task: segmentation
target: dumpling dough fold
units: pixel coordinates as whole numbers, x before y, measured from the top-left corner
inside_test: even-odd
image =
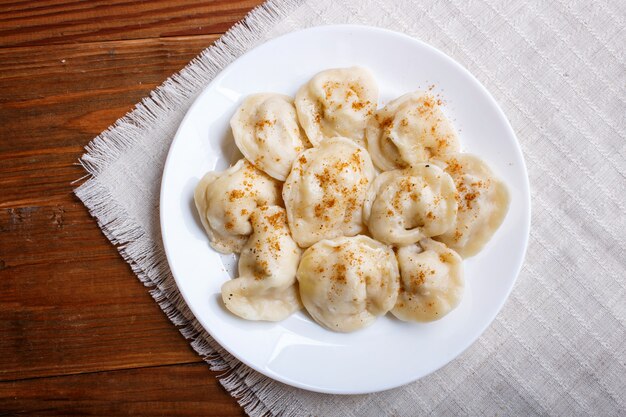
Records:
[[[417,244],[405,246],[398,249],[397,256],[401,276],[399,294],[396,304],[392,310],[392,314],[404,321],[427,322],[440,319],[457,307],[463,297],[464,287],[462,260],[458,254],[441,243],[430,239],[423,239]]]
[[[323,240],[308,248],[303,254],[297,274],[302,302],[315,321],[331,330],[342,332],[349,332],[363,328],[373,323],[377,317],[385,314],[394,306],[397,298],[399,283],[399,274],[396,259],[391,248],[366,236],[359,235],[352,237],[341,237],[331,240]]]
[[[464,153],[449,156],[443,159],[445,170],[453,179],[457,188],[458,211],[455,222],[455,226],[443,234],[435,238],[456,251],[464,258],[470,257],[476,254],[486,245],[505,218],[509,204],[509,195],[506,185],[496,177],[486,163],[476,156]]]
[[[223,172],[209,172],[200,180],[195,189],[194,196],[195,204],[202,223],[209,238],[211,246],[220,253],[240,252],[248,237],[252,232],[252,226],[249,221],[251,213],[259,206],[270,205],[282,205],[281,196],[281,183],[258,170],[245,159],[241,159],[233,166]]]
[[[462,300],[465,283],[463,276],[463,261],[457,253],[442,243],[429,239],[423,239],[418,244],[400,247],[397,252],[398,262],[400,269],[400,290],[396,304],[391,312],[401,320],[422,322],[438,320],[456,308]]]
[[[248,96],[237,110],[230,122],[235,142],[242,153],[252,164],[272,177],[283,182],[289,173],[293,161],[300,152],[310,146],[298,122],[292,97],[273,93],[261,93]]]
[[[293,238],[302,248],[307,247],[322,239],[331,239],[342,235],[353,236],[363,231],[362,214],[362,205],[368,188],[375,175],[375,171],[367,151],[350,140],[338,137],[324,140],[318,146],[304,151],[294,163],[292,170],[283,187],[283,197]]]
[[[460,147],[457,135],[451,123],[441,109],[441,102],[429,93],[416,92],[406,94],[390,102],[383,108],[377,111],[374,117],[370,119],[366,130],[367,146],[374,163],[380,170],[384,171],[407,167],[443,155],[459,151]]]
[[[369,190],[363,206],[363,219],[368,226],[371,234],[376,239],[387,244],[404,245],[414,243],[424,238],[442,234],[454,226],[457,210],[456,191],[452,178],[439,167],[432,164],[418,164],[410,168],[384,172],[375,179]]]
[[[239,277],[224,283],[222,287],[222,298],[225,305],[231,312],[245,319],[252,320],[281,321],[301,308],[296,279],[296,273],[300,258],[301,250],[290,236],[284,209],[277,206],[263,206],[254,211],[250,216],[253,232],[242,250],[239,261]]]
[[[358,67],[331,69],[321,72],[316,75],[297,92],[295,99],[295,104],[300,122],[312,144],[316,146],[325,138],[340,136],[350,138],[360,145],[365,146],[364,135],[367,122],[377,108],[378,94],[378,88],[375,80],[369,70]]]

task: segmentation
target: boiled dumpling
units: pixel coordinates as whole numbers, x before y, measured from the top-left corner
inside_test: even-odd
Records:
[[[307,247],[322,239],[331,239],[342,235],[351,236],[358,234],[363,230],[362,213],[362,205],[368,188],[375,175],[375,171],[367,151],[346,138],[333,138],[323,140],[318,146],[304,151],[294,163],[292,170],[283,187],[283,195],[290,227],[294,240],[302,247]]]
[[[249,95],[244,101],[230,121],[235,143],[246,158],[259,169],[276,179],[284,181],[290,171],[292,163],[296,156],[309,145],[304,133],[299,126],[292,97],[271,93]]]
[[[364,135],[367,122],[377,108],[378,88],[375,80],[368,70],[358,67],[350,68],[332,69],[321,72],[316,75],[299,90],[295,98],[295,104],[300,122],[312,144],[316,146],[325,138],[340,136],[349,138],[365,147]]]
[[[250,216],[253,232],[242,250],[239,261],[239,277],[222,284],[222,298],[225,305],[231,312],[245,319],[275,321],[283,320],[301,307],[296,280],[296,273],[301,253],[300,249],[290,236],[284,209],[277,206],[263,206],[254,211]]]
[[[443,160],[445,164],[445,171],[451,175],[456,185],[458,193],[458,210],[455,227],[435,239],[444,243],[465,258],[472,256],[479,252],[490,239],[502,222],[508,210],[509,200],[508,192],[505,184],[496,178],[488,166],[480,159],[474,155],[462,153],[449,156]]]
[[[251,214],[257,207],[267,205],[282,205],[280,183],[257,169],[245,159],[241,159],[232,167],[222,172],[209,172],[203,177],[195,188],[194,199],[201,221],[209,237],[211,246],[216,250],[222,253],[239,252],[252,232],[252,227],[249,220]]]
[[[428,93],[414,92],[402,96],[390,102],[383,108],[377,111],[374,117],[370,119],[366,130],[367,146],[376,167],[384,171],[407,167],[434,158],[460,150],[459,142],[453,126],[440,108],[440,101]]]
[[[368,237],[360,235],[353,237],[340,237],[333,240],[323,240],[308,248],[303,254],[297,273],[302,301],[305,307],[315,321],[332,330],[343,332],[348,332],[363,328],[373,323],[377,317],[385,314],[395,305],[398,293],[399,275],[397,263],[393,251],[387,246]]]
[[[423,239],[417,244],[402,247],[398,249],[397,256],[401,278],[399,294],[397,301],[392,313],[401,320],[408,321],[426,322],[440,319],[457,307],[463,297],[464,287],[462,260],[459,255],[444,244],[430,239]]]
[[[368,226],[371,234],[376,239],[387,244],[405,245],[414,243],[424,238],[442,234],[454,226],[457,210],[456,191],[452,178],[439,167],[432,164],[418,164],[410,168],[384,172],[376,178],[369,190],[363,208],[363,219]]]

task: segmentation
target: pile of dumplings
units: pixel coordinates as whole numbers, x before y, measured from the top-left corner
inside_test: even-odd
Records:
[[[304,307],[316,322],[333,331],[348,332],[364,328],[389,311],[402,321],[426,322],[441,319],[459,304],[464,292],[463,259],[478,254],[503,221],[509,200],[506,187],[478,157],[462,152],[456,131],[441,109],[443,103],[428,91],[405,94],[377,110],[378,86],[368,69],[354,67],[326,70],[316,75],[296,93],[295,98],[271,92],[247,96],[230,121],[234,139],[244,157],[224,172],[207,172],[195,189],[195,203],[212,247],[220,253],[239,253],[238,276],[222,285],[223,304],[234,314],[248,320],[280,321]]]

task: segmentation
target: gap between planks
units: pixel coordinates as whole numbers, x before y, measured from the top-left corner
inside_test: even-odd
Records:
[[[150,369],[181,366],[202,364],[208,367],[209,366],[202,358],[198,357],[197,361],[191,361],[171,363],[153,365],[139,366],[121,367],[113,369],[106,369],[93,371],[75,372],[68,372],[56,374],[37,376],[33,376],[22,378],[0,379],[0,384],[5,384],[7,383],[46,379],[58,378],[81,375],[90,375],[104,373],[113,373],[144,369]]]
[[[212,34],[185,35],[159,36],[142,38],[122,39],[114,39],[99,41],[91,41],[63,43],[32,45],[0,45],[0,51],[3,53],[10,53],[14,50],[35,49],[44,49],[47,51],[61,50],[71,48],[86,48],[102,46],[128,45],[129,46],[144,44],[153,44],[161,42],[172,43],[188,41],[197,41],[203,39],[208,40],[207,47],[224,35],[224,31]]]

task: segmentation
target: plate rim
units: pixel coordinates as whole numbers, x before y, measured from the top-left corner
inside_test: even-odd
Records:
[[[531,189],[526,161],[519,140],[506,115],[501,107],[486,87],[466,68],[450,56],[437,48],[419,39],[404,33],[380,27],[358,24],[329,24],[315,26],[292,31],[272,38],[257,45],[235,59],[221,70],[197,95],[187,110],[177,129],[168,151],[164,166],[159,189],[159,223],[161,234],[161,238],[167,262],[180,294],[194,317],[202,327],[219,345],[223,349],[247,366],[267,377],[294,387],[309,391],[328,394],[351,395],[375,393],[388,390],[409,384],[425,377],[437,371],[457,359],[484,334],[487,328],[491,326],[509,298],[525,262],[527,253],[531,227],[531,214],[532,208]],[[170,263],[171,252],[168,248],[164,215],[161,209],[165,193],[166,183],[165,179],[172,164],[171,151],[174,146],[181,138],[181,128],[188,119],[206,91],[226,77],[239,60],[261,47],[284,38],[307,32],[332,31],[361,30],[393,36],[415,43],[441,57],[449,64],[461,71],[473,81],[492,104],[509,134],[514,138],[515,152],[519,158],[524,175],[523,180],[524,189],[522,194],[529,210],[524,211],[524,222],[523,251],[515,268],[515,274],[506,291],[506,295],[499,301],[494,313],[479,330],[474,338],[469,338],[451,357],[448,361],[419,376],[396,382],[374,389],[330,389],[304,384],[276,373],[269,369],[261,367],[251,362],[226,348],[221,341],[206,328],[198,317],[181,286],[180,281]]]

